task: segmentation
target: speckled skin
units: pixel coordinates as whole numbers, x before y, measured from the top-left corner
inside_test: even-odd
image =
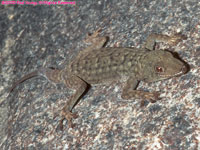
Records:
[[[61,124],[64,119],[67,119],[70,127],[72,127],[72,123],[71,121],[73,117],[76,117],[76,115],[71,113],[73,108],[79,99],[87,89],[88,85],[99,84],[105,84],[109,82],[118,81],[122,82],[124,86],[122,93],[122,99],[149,99],[152,103],[159,99],[159,93],[155,92],[148,92],[140,91],[136,90],[139,81],[152,82],[161,80],[180,75],[187,71],[186,67],[183,62],[174,57],[170,52],[162,50],[154,50],[155,42],[165,42],[171,45],[174,45],[186,38],[179,34],[172,36],[163,35],[157,34],[151,34],[148,38],[143,48],[139,49],[135,48],[102,48],[108,38],[104,37],[98,37],[98,31],[93,34],[86,39],[92,43],[92,45],[80,52],[76,58],[65,69],[61,70],[45,68],[40,68],[40,69],[25,76],[14,84],[10,91],[11,91],[20,83],[34,76],[41,75],[45,77],[50,81],[57,83],[64,83],[68,87],[76,90],[75,94],[68,100],[61,113],[62,117]]]

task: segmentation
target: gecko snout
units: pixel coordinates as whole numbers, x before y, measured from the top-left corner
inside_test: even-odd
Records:
[[[183,65],[181,69],[181,71],[183,74],[187,72],[188,71],[188,67],[187,69],[186,65]]]

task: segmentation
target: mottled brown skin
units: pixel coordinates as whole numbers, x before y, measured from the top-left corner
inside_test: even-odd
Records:
[[[148,92],[140,91],[136,90],[139,81],[153,82],[169,78],[183,74],[187,71],[186,67],[183,62],[174,57],[170,52],[162,50],[154,50],[155,42],[165,42],[171,45],[175,45],[179,42],[186,38],[179,34],[172,36],[163,35],[159,34],[151,34],[148,38],[143,48],[139,49],[135,48],[102,48],[108,38],[104,37],[98,37],[98,31],[92,35],[88,37],[88,41],[92,42],[92,45],[80,52],[76,58],[65,69],[61,70],[46,68],[42,68],[25,76],[20,80],[16,82],[10,90],[11,91],[20,83],[32,77],[40,75],[46,77],[50,81],[56,83],[64,83],[67,87],[77,90],[69,99],[66,104],[63,108],[61,114],[62,115],[61,124],[64,119],[68,119],[69,127],[72,127],[72,118],[76,116],[75,114],[72,114],[72,110],[75,105],[79,99],[87,89],[88,85],[101,84],[106,84],[110,82],[117,81],[121,81],[124,86],[122,93],[122,99],[147,99],[153,102],[159,99],[159,93],[155,92]]]

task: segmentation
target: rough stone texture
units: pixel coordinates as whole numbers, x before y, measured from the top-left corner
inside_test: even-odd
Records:
[[[0,137],[0,149],[4,150],[25,149],[31,150],[38,149],[46,150],[49,149],[62,149],[66,150],[81,149],[97,149],[101,150],[114,149],[125,149],[129,150],[136,149],[195,150],[200,149],[200,75],[200,2],[197,0],[170,0],[166,1],[160,0],[154,0],[148,1],[126,0],[122,1],[114,0],[95,1],[86,0],[82,1],[76,1],[76,6],[20,6],[18,5],[0,6],[0,98]],[[57,127],[59,119],[58,115],[63,105],[72,93],[72,91],[67,89],[62,85],[52,85],[42,78],[33,78],[20,85],[9,95],[7,91],[11,84],[25,74],[34,70],[42,66],[63,67],[85,46],[84,39],[88,32],[92,32],[101,27],[103,30],[102,34],[110,36],[110,41],[107,46],[117,46],[128,47],[133,46],[140,47],[147,35],[153,32],[168,34],[179,32],[187,35],[188,39],[174,47],[161,44],[160,47],[167,48],[178,53],[181,58],[190,65],[190,71],[185,75],[160,82],[149,84],[141,84],[139,88],[151,91],[161,91],[163,99],[151,105],[147,100],[143,108],[140,107],[140,101],[136,100],[132,100],[126,101],[121,99],[120,95],[121,91],[120,85],[97,86],[91,89],[81,100],[79,104],[75,107],[74,112],[78,112],[79,117],[73,121],[77,125],[72,129],[67,129],[67,121],[64,122],[64,131],[60,131]]]

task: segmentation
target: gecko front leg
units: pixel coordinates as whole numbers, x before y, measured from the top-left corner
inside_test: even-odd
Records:
[[[152,33],[154,34],[150,34],[147,39],[144,45],[144,47],[150,50],[154,50],[155,46],[156,43],[159,42],[164,42],[168,44],[173,46],[176,45],[183,40],[185,40],[187,37],[181,34],[175,34],[171,36],[159,34]]]
[[[122,96],[120,96],[124,99],[131,99],[135,98],[140,99],[142,98],[143,100],[146,99],[153,103],[157,101],[155,100],[159,100],[159,93],[157,92],[148,92],[136,90],[137,86],[139,82],[139,81],[135,79],[132,77],[130,77],[125,84],[124,89],[123,87]]]

